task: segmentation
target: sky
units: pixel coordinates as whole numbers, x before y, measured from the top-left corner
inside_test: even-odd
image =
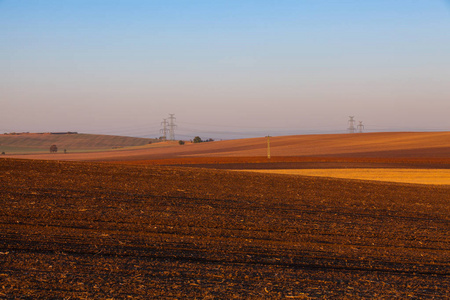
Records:
[[[174,113],[177,139],[207,138],[222,139],[281,135],[347,132],[349,116],[363,123],[365,132],[386,131],[450,131],[450,0],[438,0],[207,0],[0,0],[0,132],[44,132],[67,131],[148,137],[161,137],[161,122]]]

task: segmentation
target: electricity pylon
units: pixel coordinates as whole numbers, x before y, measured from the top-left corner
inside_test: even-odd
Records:
[[[348,131],[350,132],[348,133],[355,133],[355,123],[354,116],[349,116],[350,120],[348,121],[349,125]]]
[[[169,114],[169,132],[170,140],[175,140],[175,128],[177,127],[174,122],[175,119],[174,114]]]
[[[160,131],[163,135],[163,140],[166,141],[167,137],[168,128],[167,127],[168,124],[167,119],[163,119],[163,122],[161,122],[161,125],[163,125],[163,127]]]
[[[359,121],[359,124],[357,126],[359,134],[360,133],[362,133],[364,128],[364,124],[363,126],[362,121]]]

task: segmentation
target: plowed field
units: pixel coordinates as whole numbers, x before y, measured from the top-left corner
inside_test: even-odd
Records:
[[[335,179],[190,168],[0,159],[0,298],[15,299],[127,299],[193,298],[212,299],[287,299],[430,298],[445,299],[450,297],[450,187],[430,186]]]

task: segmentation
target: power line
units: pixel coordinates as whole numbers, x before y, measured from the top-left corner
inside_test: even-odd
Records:
[[[184,124],[198,126],[209,127],[213,127],[232,128],[238,128],[243,129],[241,128],[250,129],[266,130],[269,128],[267,127],[263,127],[259,126],[257,127],[253,126],[237,125],[223,125],[211,124],[201,123],[183,122],[177,122],[180,124]],[[294,126],[270,126],[270,129],[290,129]],[[324,126],[320,126],[319,128],[324,128]]]

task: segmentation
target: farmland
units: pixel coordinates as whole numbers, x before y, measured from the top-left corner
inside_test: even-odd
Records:
[[[271,143],[272,161],[296,161],[307,158],[360,159],[375,159],[396,160],[407,159],[407,163],[415,160],[429,161],[450,159],[450,132],[389,132],[385,133],[338,134],[271,137]],[[253,139],[231,140],[195,144],[187,143],[181,147],[177,143],[167,144],[163,147],[155,146],[138,149],[123,149],[119,151],[98,151],[94,153],[75,153],[71,151],[67,154],[60,153],[56,154],[31,154],[26,156],[14,155],[8,155],[8,157],[51,160],[92,161],[122,161],[152,164],[157,160],[170,159],[176,159],[172,163],[177,163],[186,159],[205,159],[210,160],[215,158],[222,164],[222,158],[248,163],[247,157],[260,163],[267,155],[267,143],[266,138],[251,138]]]
[[[449,298],[450,272],[450,186],[447,182],[450,162],[448,133],[388,133],[384,134],[343,136],[339,135],[286,137],[274,138],[274,155],[269,161],[264,155],[264,139],[239,140],[187,145],[163,144],[127,150],[87,153],[20,155],[3,155],[0,164],[0,298],[55,299],[124,299],[196,298],[209,299],[264,299]],[[425,175],[443,182],[400,183],[369,180],[363,176],[385,172],[395,178],[410,179]],[[331,178],[343,173],[356,175],[351,178]],[[321,151],[313,152],[313,143],[322,143]]]
[[[449,187],[406,185],[392,183],[358,182],[341,179],[317,178],[178,167],[118,165],[81,162],[59,162],[1,159],[0,264],[0,296],[6,298],[189,298],[373,298],[448,298],[450,281],[450,198]]]
[[[450,185],[450,170],[446,169],[397,169],[393,168],[387,169],[380,168],[364,169],[355,168],[357,169],[304,169],[260,170],[251,170],[254,172],[277,174],[302,175],[307,176],[342,178],[365,180],[370,180],[392,182],[423,184]]]

